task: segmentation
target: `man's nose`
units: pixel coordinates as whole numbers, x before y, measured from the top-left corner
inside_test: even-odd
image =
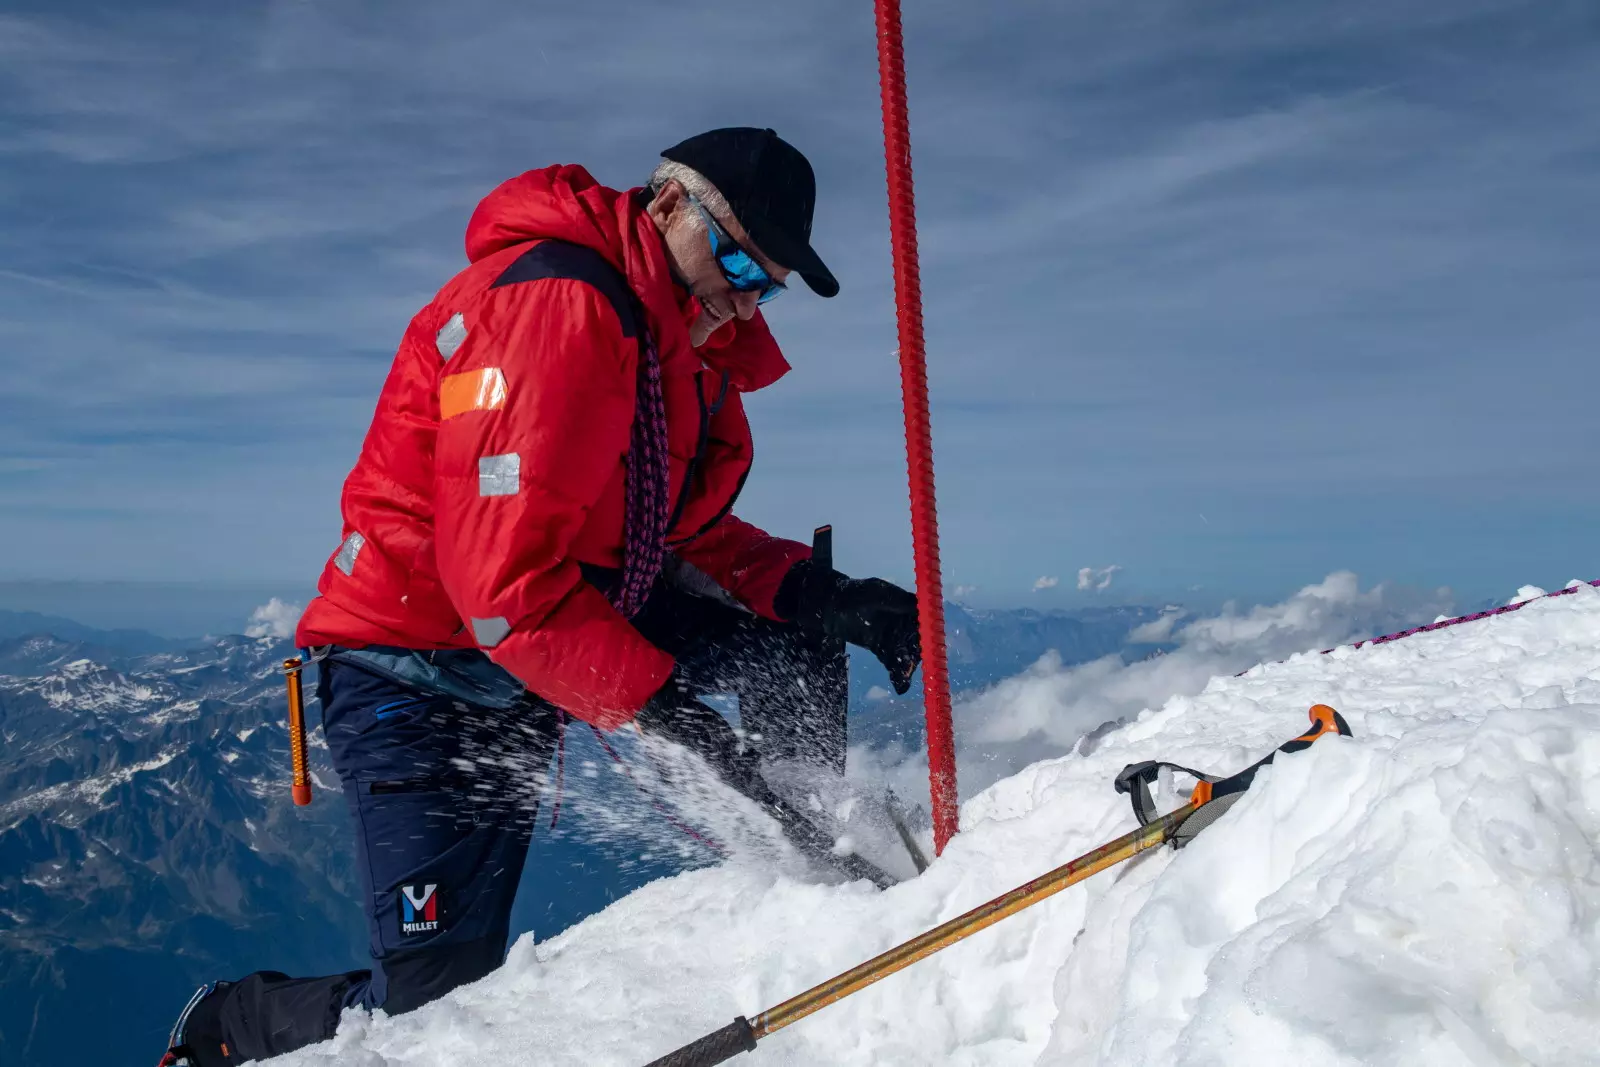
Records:
[[[753,316],[759,303],[760,293],[756,291],[744,291],[734,290],[732,294],[734,306],[739,319],[748,320]]]

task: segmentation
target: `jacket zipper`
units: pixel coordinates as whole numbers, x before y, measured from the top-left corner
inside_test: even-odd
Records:
[[[669,533],[680,520],[693,490],[694,480],[709,444],[711,419],[719,413],[724,405],[730,388],[729,373],[722,371],[716,400],[708,405],[701,384],[702,371],[697,371],[695,386],[700,412],[699,434],[695,451],[687,465],[684,480],[667,526]],[[743,486],[744,478],[749,474],[747,468],[727,505],[710,525],[714,524],[730,511]],[[668,542],[669,546],[681,545],[693,540],[709,529],[709,525],[686,538]]]

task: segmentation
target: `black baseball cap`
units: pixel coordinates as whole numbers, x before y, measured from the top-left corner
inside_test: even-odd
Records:
[[[686,165],[706,177],[724,197],[736,218],[763,252],[779,264],[797,272],[817,295],[830,298],[839,292],[839,284],[809,243],[815,198],[814,171],[804,155],[769,128],[733,127],[712,130],[690,138],[661,152],[664,158]]]

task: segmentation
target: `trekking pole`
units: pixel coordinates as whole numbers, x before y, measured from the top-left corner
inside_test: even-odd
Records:
[[[1196,808],[1191,803],[1147,825],[1079,857],[1026,884],[1019,887],[757,1015],[753,1021],[739,1016],[733,1023],[650,1063],[647,1067],[710,1067],[756,1047],[757,1041],[900,970],[1128,858],[1164,843]]]
[[[728,1025],[647,1065],[651,1067],[711,1067],[755,1048],[759,1040],[803,1018],[1102,871],[1173,839],[1185,821],[1215,799],[1229,798],[1248,789],[1258,771],[1280,752],[1296,752],[1329,733],[1349,734],[1349,728],[1335,710],[1320,704],[1311,709],[1312,728],[1246,769],[1228,778],[1200,782],[1190,802],[1013,890],[893,948],[750,1019],[740,1016]]]
[[[288,707],[288,726],[293,777],[292,794],[294,804],[298,806],[309,805],[313,798],[307,759],[302,680],[303,662],[298,656],[284,660],[283,667],[286,680]]]

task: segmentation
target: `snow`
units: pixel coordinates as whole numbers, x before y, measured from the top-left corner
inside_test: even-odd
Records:
[[[62,666],[55,675],[37,679],[26,679],[17,688],[21,691],[35,693],[48,704],[65,710],[84,711],[123,711],[130,705],[147,704],[168,696],[156,684],[128,679],[87,659],[80,659]]]
[[[180,749],[172,748],[149,760],[136,762],[100,775],[76,780],[51,786],[26,794],[0,805],[0,830],[9,829],[32,813],[46,809],[60,802],[73,800],[101,805],[107,793],[121,785],[131,781],[136,775],[165,767],[177,757]],[[174,788],[170,783],[166,783],[169,789]]]
[[[152,726],[171,724],[169,723],[192,721],[200,716],[201,700],[184,700],[171,703],[145,716],[143,721]]]
[[[1148,852],[772,1036],[739,1062],[754,1064],[1452,1065],[1594,1063],[1600,1025],[1600,591],[1585,587],[1505,615],[1372,647],[1306,653],[1210,682],[1082,739],[1070,755],[1035,763],[966,801],[960,834],[923,877],[879,893],[862,884],[821,885],[736,862],[653,883],[547,943],[521,938],[499,971],[418,1011],[394,1018],[348,1011],[333,1041],[272,1061],[280,1067],[391,1067],[443,1063],[639,1065],[743,1014],[751,1015],[1133,828],[1131,811],[1110,780],[1125,763],[1154,758],[1225,772],[1246,765],[1304,727],[1307,706],[1324,701],[1343,711],[1356,736],[1326,740],[1265,770],[1250,793],[1186,850]],[[995,692],[1028,706],[1024,722],[1080,714],[1081,691],[1061,679],[1079,670],[1044,664]],[[1177,806],[1183,784],[1162,794],[1163,808]]]

